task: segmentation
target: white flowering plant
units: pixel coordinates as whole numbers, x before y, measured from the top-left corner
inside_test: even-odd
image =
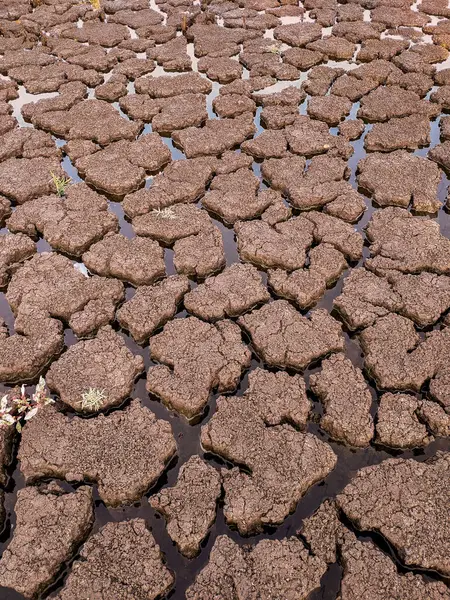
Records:
[[[16,388],[9,393],[3,396],[0,401],[0,427],[9,427],[14,425],[19,433],[22,428],[22,424],[34,417],[40,408],[49,404],[54,403],[53,399],[49,397],[48,392],[44,378],[41,376],[34,392],[31,396],[27,395],[24,384],[20,388]]]
[[[90,388],[82,394],[82,400],[80,401],[81,409],[88,411],[96,411],[102,408],[107,397],[104,389],[100,390],[96,388]]]

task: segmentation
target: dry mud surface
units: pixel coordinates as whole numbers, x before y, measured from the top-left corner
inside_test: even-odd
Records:
[[[0,424],[0,600],[450,600],[450,188],[450,8],[445,0],[0,0],[0,394],[10,400],[20,384],[31,395],[42,375],[55,402],[40,409],[21,429]]]

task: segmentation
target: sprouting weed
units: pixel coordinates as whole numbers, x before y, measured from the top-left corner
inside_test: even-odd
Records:
[[[23,421],[27,421],[34,417],[40,408],[55,401],[48,396],[45,380],[41,377],[36,387],[35,391],[31,396],[27,396],[25,386],[12,390],[10,393],[3,396],[0,401],[0,427],[8,427],[12,425],[16,426],[17,431],[21,431]]]
[[[274,54],[281,54],[281,48],[275,44],[272,45],[267,47],[266,50],[266,51],[271,53]]]
[[[96,411],[100,409],[103,405],[106,399],[106,395],[105,390],[101,390],[94,388],[88,388],[90,389],[82,394],[82,399],[80,403],[82,410]]]
[[[187,18],[185,14],[182,17],[181,26],[181,30],[184,36],[186,34],[187,28]]]
[[[68,186],[72,181],[70,177],[61,176],[61,177],[57,176],[54,172],[50,172],[53,183],[55,185],[57,194],[62,198],[65,194],[66,189]]]
[[[91,5],[94,10],[101,10],[101,4],[100,0],[89,0],[89,1]]]
[[[164,219],[176,219],[176,215],[171,207],[165,207],[167,208],[160,209],[160,208],[152,210],[151,213],[155,215]]]

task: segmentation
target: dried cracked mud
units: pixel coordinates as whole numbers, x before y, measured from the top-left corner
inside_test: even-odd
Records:
[[[449,600],[450,362],[450,10],[443,0],[0,0],[0,400],[0,543],[0,600]],[[53,403],[39,408],[18,430],[4,418],[14,396],[34,393],[42,376]]]

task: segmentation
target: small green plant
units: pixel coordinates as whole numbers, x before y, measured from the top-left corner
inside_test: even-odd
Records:
[[[100,0],[89,0],[89,1],[91,5],[94,10],[101,10],[101,4]]]
[[[20,388],[16,388],[9,393],[3,396],[0,401],[0,427],[8,427],[14,425],[19,433],[22,429],[22,424],[35,416],[39,409],[48,404],[54,403],[54,400],[49,397],[44,378],[41,377],[36,387],[34,394],[27,396],[24,384]]]
[[[160,208],[152,210],[151,213],[155,215],[164,219],[176,219],[176,215],[171,207],[167,207],[162,209]]]
[[[281,54],[281,49],[278,45],[274,44],[272,45],[267,47],[266,50],[268,52],[274,54]]]
[[[52,172],[50,172],[52,181],[55,186],[58,196],[62,197],[65,195],[66,189],[71,183],[72,181],[70,177],[61,176],[61,177]]]
[[[94,388],[88,388],[90,389],[82,394],[82,400],[80,401],[81,409],[83,410],[96,411],[102,408],[103,404],[106,399],[106,395],[105,390],[101,390]]]

